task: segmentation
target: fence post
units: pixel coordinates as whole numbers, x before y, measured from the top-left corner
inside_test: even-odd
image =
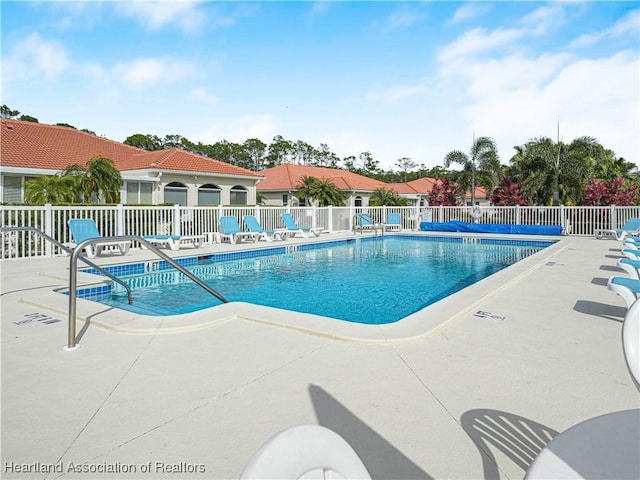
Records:
[[[333,212],[332,207],[330,204],[328,207],[327,214],[328,232],[331,233],[333,232]]]
[[[351,231],[355,231],[354,216],[355,218],[355,207],[352,203],[349,207],[349,228]]]
[[[444,219],[444,209],[443,205],[439,205],[438,208],[438,221],[439,223],[443,223],[444,222],[443,217]]]
[[[564,205],[560,205],[560,213],[561,217],[560,221],[561,223],[562,231],[566,233],[567,232],[566,227],[565,211],[565,207]]]
[[[49,236],[55,238],[53,234],[52,228],[53,224],[53,213],[52,204],[47,203],[43,206],[45,207],[44,214],[44,232]],[[53,245],[50,241],[45,241],[45,257],[53,257]]]
[[[609,229],[615,230],[617,227],[617,209],[616,205],[611,205],[609,211],[610,209],[609,218],[609,223],[610,221]]]
[[[521,224],[521,214],[520,205],[516,205],[516,219],[515,224]]]
[[[180,229],[180,205],[178,204],[174,204],[173,207],[173,219],[172,224],[173,222],[172,231],[173,235],[179,235],[181,234]]]
[[[125,235],[125,229],[124,208],[123,204],[118,204],[116,207],[116,235]]]

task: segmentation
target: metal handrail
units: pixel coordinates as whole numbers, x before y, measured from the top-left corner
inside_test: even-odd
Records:
[[[76,312],[77,272],[76,268],[78,259],[83,248],[90,244],[98,242],[102,244],[108,243],[116,244],[125,241],[135,241],[140,243],[166,261],[175,268],[224,303],[228,303],[227,299],[196,276],[190,272],[168,255],[157,248],[141,236],[129,235],[123,236],[112,236],[86,239],[78,244],[71,255],[70,264],[69,299],[69,307],[68,344],[64,350],[73,350],[77,348],[76,337],[76,324],[75,320]]]
[[[359,230],[361,235],[364,233],[364,229],[360,222],[360,214],[356,214],[353,218],[353,233],[355,236]],[[382,235],[384,235],[384,229],[383,224],[379,223],[372,222],[372,228],[374,236],[378,237],[378,229],[380,229]]]
[[[67,254],[72,255],[74,249],[67,246],[35,227],[27,226],[23,227],[0,227],[0,232],[25,231],[29,231],[35,233],[64,250]],[[108,277],[112,280],[121,285],[126,289],[128,297],[128,302],[130,305],[133,301],[132,291],[130,286],[125,282],[85,257],[79,257],[83,262],[99,271],[104,275]]]

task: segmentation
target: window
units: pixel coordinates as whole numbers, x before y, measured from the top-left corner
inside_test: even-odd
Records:
[[[241,186],[235,186],[231,188],[230,195],[230,205],[247,205],[247,192],[245,188]]]
[[[356,196],[354,202],[354,206],[359,207],[363,206],[362,205],[362,197],[358,196]]]
[[[207,184],[200,187],[198,191],[198,205],[219,205],[221,202],[221,191],[219,187],[209,184]]]
[[[153,199],[152,193],[153,191],[153,184],[150,182],[134,182],[126,181],[126,204],[153,204]]]
[[[164,191],[164,203],[177,204],[183,206],[187,206],[187,187],[180,183],[176,182],[172,182],[165,186]]]
[[[5,203],[22,203],[22,177],[16,176],[4,176],[2,184],[3,187],[2,200]]]
[[[282,197],[282,204],[283,206],[287,206],[288,204],[288,194],[283,194]]]

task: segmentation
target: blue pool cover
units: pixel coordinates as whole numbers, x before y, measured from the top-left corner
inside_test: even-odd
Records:
[[[420,231],[460,232],[485,233],[510,234],[543,235],[561,235],[563,229],[561,226],[551,225],[531,225],[490,223],[486,224],[478,223],[471,223],[454,220],[447,222],[420,222]]]

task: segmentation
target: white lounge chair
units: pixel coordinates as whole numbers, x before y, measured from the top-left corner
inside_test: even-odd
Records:
[[[244,223],[251,233],[257,234],[258,240],[264,240],[270,242],[276,239],[280,240],[284,240],[287,238],[288,232],[286,229],[281,229],[265,230],[261,225],[255,216],[245,215],[243,218]]]
[[[195,248],[200,248],[203,244],[205,239],[205,235],[166,235],[147,235],[142,237],[153,245],[158,247],[169,248],[172,250],[179,250],[184,245],[190,245]]]
[[[640,478],[640,437],[639,433],[640,417],[640,409],[635,408],[629,410],[617,411],[586,420],[557,435],[544,448],[531,464],[525,476],[525,480],[572,479],[582,478],[587,479],[607,479]],[[635,386],[640,389],[640,300],[636,300],[630,307],[626,313],[622,329],[622,343],[625,361]]]
[[[293,216],[289,213],[282,213],[281,217],[285,225],[286,230],[293,236],[297,236],[299,235],[305,238],[307,238],[311,235],[318,237],[323,229],[318,227],[302,227],[298,226]]]
[[[597,229],[595,233],[596,238],[614,238],[618,240],[624,240],[627,235],[638,234],[640,233],[640,218],[629,218],[621,228],[617,229]]]
[[[382,224],[383,230],[386,231],[400,231],[402,228],[401,219],[401,215],[398,213],[389,213],[387,216],[386,222]]]
[[[623,270],[628,274],[630,278],[640,279],[640,257],[637,259],[633,259],[625,257],[618,260],[617,266]]]
[[[619,277],[615,276],[608,279],[607,288],[621,296],[629,309],[636,301],[640,292],[640,280],[633,278]]]
[[[118,253],[125,256],[129,251],[132,241],[125,241],[117,243],[109,242],[101,242],[102,235],[99,232],[94,219],[72,219],[68,221],[68,225],[73,241],[67,245],[73,248],[79,244],[86,240],[95,238],[96,242],[89,244],[84,247],[86,253],[89,258],[93,258],[108,253]]]
[[[372,479],[360,458],[350,445],[339,435],[328,428],[316,425],[300,425],[282,431],[271,438],[256,452],[240,476],[240,480],[257,479],[296,479],[311,478]]]
[[[235,216],[224,216],[220,218],[220,237],[221,241],[228,240],[233,244],[240,242],[247,241],[257,242],[258,234],[251,232],[245,232],[241,230],[238,220]]]

